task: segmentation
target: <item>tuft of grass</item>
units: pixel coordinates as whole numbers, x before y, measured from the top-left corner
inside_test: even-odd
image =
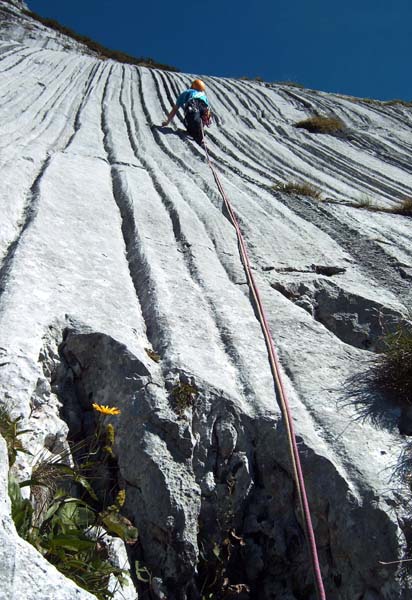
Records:
[[[412,101],[408,101],[401,99],[381,100],[364,97],[364,98],[346,95],[340,94],[336,94],[337,97],[350,101],[354,103],[364,103],[373,106],[381,107],[388,106],[403,106],[408,108],[412,106]]]
[[[383,339],[383,351],[377,359],[377,367],[375,371],[376,382],[383,388],[389,391],[395,395],[399,403],[404,404],[412,404],[412,324],[408,325],[401,325],[393,332],[388,333]]]
[[[365,194],[360,197],[360,199],[355,203],[354,203],[350,205],[356,208],[360,208],[372,211],[376,211],[380,208],[376,205],[371,197]]]
[[[264,79],[262,77],[258,76],[252,77],[245,75],[238,78],[237,79],[241,81],[248,81],[252,82],[265,83]]]
[[[346,126],[342,120],[336,117],[316,116],[300,121],[294,124],[294,128],[303,128],[311,133],[330,134],[342,133],[346,130]]]
[[[291,81],[285,80],[287,81],[280,81],[274,82],[278,85],[292,87],[303,89],[306,87],[304,85],[298,82]]]
[[[406,107],[410,107],[412,106],[412,102],[411,101],[407,101],[400,99],[391,99],[393,100],[384,101],[381,103],[385,106],[393,106],[400,105]]]
[[[380,212],[392,214],[396,214],[406,216],[412,216],[412,198],[408,197],[401,200],[398,203],[391,207],[386,207],[378,206],[368,195],[364,195],[356,202],[351,202],[346,204],[354,208],[358,208],[367,210],[375,212]]]
[[[145,351],[149,358],[155,362],[159,363],[161,358],[159,354],[154,351],[154,350],[149,348],[145,348]]]
[[[273,190],[292,195],[307,196],[317,200],[321,200],[322,198],[321,191],[313,185],[308,183],[288,182],[286,183],[278,183],[273,185],[272,188]]]
[[[398,202],[395,206],[389,208],[385,208],[385,212],[407,216],[412,216],[412,197],[406,197]]]
[[[166,64],[160,63],[149,57],[135,57],[120,51],[110,49],[102,45],[86,36],[81,35],[70,29],[62,25],[57,21],[53,19],[43,17],[35,12],[28,10],[21,11],[28,16],[36,20],[44,25],[69,37],[87,46],[91,51],[96,53],[102,58],[108,58],[118,62],[158,69],[167,71],[180,72],[178,68]]]

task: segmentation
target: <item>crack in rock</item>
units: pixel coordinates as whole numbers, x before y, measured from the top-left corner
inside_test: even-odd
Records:
[[[311,280],[291,281],[272,281],[271,286],[291,301],[308,312],[314,319],[322,324],[342,341],[355,347],[378,352],[382,350],[384,346],[383,336],[398,326],[407,323],[404,314],[378,301],[344,289],[335,283],[319,278]]]

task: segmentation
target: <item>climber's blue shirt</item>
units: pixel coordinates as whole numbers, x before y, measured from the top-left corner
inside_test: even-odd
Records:
[[[209,107],[209,102],[204,92],[193,89],[188,89],[181,93],[177,99],[176,104],[179,108],[183,107],[189,100],[194,99],[198,99],[203,101]]]

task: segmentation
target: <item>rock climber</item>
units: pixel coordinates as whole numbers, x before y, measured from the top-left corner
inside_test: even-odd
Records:
[[[184,121],[187,131],[195,140],[198,144],[202,144],[203,138],[203,125],[209,126],[211,121],[211,114],[209,102],[205,92],[206,87],[203,81],[199,79],[195,79],[191,84],[191,88],[184,91],[178,96],[175,105],[167,116],[166,120],[162,124],[163,127],[167,126],[176,114],[180,107],[184,109]]]

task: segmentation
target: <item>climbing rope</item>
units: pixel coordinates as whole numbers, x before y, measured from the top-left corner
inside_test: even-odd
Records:
[[[280,365],[259,291],[252,272],[246,246],[237,218],[217,172],[210,158],[202,128],[202,145],[205,151],[207,161],[231,221],[236,231],[241,258],[247,278],[267,346],[270,364],[280,402],[281,410],[285,421],[294,477],[304,524],[305,535],[307,540],[318,600],[326,600],[315,539],[301,463],[289,404],[281,375]]]

